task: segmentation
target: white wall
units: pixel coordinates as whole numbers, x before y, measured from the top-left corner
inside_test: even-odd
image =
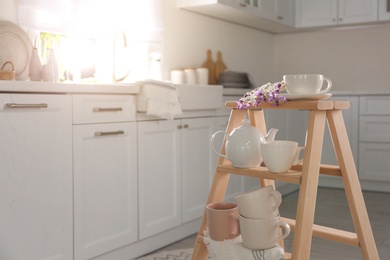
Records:
[[[0,0],[0,20],[5,20],[17,23],[17,19],[16,6],[15,4],[16,0]]]
[[[375,27],[337,30],[333,30],[277,35],[275,38],[275,76],[280,78],[285,74],[308,73],[318,73],[323,74],[333,80],[333,89],[336,90],[388,90],[390,86],[390,26],[382,25]]]
[[[205,16],[177,8],[176,5],[176,0],[164,0],[164,28],[163,75],[165,79],[169,79],[169,70],[188,67],[200,67],[206,59],[206,50],[211,48],[214,61],[216,61],[216,51],[221,51],[224,62],[229,70],[248,72],[254,79],[257,84],[263,84],[274,80],[274,35],[264,32]]]
[[[382,25],[375,27],[340,30],[324,30],[315,32],[295,33],[279,35],[275,35],[205,16],[176,8],[176,0],[164,0],[163,10],[164,22],[163,73],[164,79],[169,79],[169,71],[173,69],[191,67],[200,67],[206,58],[206,50],[211,48],[215,60],[217,51],[220,50],[228,69],[249,72],[258,84],[262,84],[281,80],[284,74],[299,73],[321,73],[333,79],[335,90],[366,90],[367,88],[375,90],[384,90],[389,88],[390,76],[390,26]],[[16,12],[13,0],[0,0],[0,18],[16,22]]]

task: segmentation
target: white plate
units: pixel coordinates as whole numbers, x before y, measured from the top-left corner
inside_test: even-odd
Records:
[[[17,25],[8,21],[0,21],[0,66],[7,61],[11,61],[14,65],[16,80],[27,80],[28,78],[29,59],[32,51],[32,43],[23,29]]]
[[[294,94],[280,93],[282,94],[277,94],[277,96],[285,96],[287,100],[320,100],[327,99],[333,95],[331,93],[313,94],[306,95],[302,94]]]

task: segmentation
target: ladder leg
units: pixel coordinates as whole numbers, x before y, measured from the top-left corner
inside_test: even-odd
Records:
[[[330,131],[339,165],[342,175],[345,190],[352,218],[364,259],[374,260],[379,259],[379,257],[376,246],[371,227],[358,177],[352,153],[341,110],[334,110],[326,112]]]
[[[248,113],[251,125],[256,127],[260,129],[261,133],[265,136],[266,136],[267,132],[264,114],[264,111],[262,110],[249,110]],[[260,186],[262,187],[271,185],[272,186],[275,188],[275,184],[273,180],[266,179],[262,178],[260,178]]]
[[[209,194],[207,204],[214,202],[223,201],[228,184],[230,176],[230,174],[226,173],[222,173],[216,170]],[[192,260],[203,260],[207,259],[208,252],[203,239],[204,235],[204,231],[207,226],[206,207],[203,214],[202,222],[199,229],[197,238],[194,247],[193,255],[192,256]],[[233,129],[237,127],[242,125],[242,122],[245,118],[247,114],[247,110],[242,110],[232,109],[230,116],[229,121],[226,132],[229,134]],[[221,149],[221,154],[225,154],[225,147],[226,139],[225,137]],[[218,165],[223,164],[225,158],[221,156],[218,161]]]
[[[309,118],[305,153],[302,171],[302,179],[299,193],[296,217],[296,224],[294,234],[292,255],[292,259],[297,260],[310,260],[310,253],[314,220],[319,174],[321,156],[326,113],[325,111],[309,111]]]
[[[263,110],[248,110],[248,113],[251,125],[256,127],[260,129],[261,133],[265,136],[267,133],[266,125],[265,121],[264,112]],[[273,186],[275,190],[275,184],[274,180],[259,178],[260,183],[260,187],[271,186]],[[279,240],[278,242],[279,246],[281,246],[284,250],[284,240]],[[281,236],[282,232],[280,229],[280,234]]]

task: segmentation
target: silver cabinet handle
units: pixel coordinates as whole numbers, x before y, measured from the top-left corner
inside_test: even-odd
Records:
[[[189,125],[188,124],[184,124],[183,127],[184,128],[189,128]]]
[[[182,129],[184,127],[182,125],[178,125],[177,128],[178,129]]]
[[[114,112],[123,111],[123,108],[119,107],[113,108],[102,108],[97,107],[93,108],[93,111],[96,112]]]
[[[15,108],[47,108],[48,106],[49,105],[45,103],[35,104],[26,104],[10,103],[6,103],[5,107],[6,106],[8,108],[14,109]]]
[[[95,132],[95,136],[101,136],[116,135],[120,135],[126,133],[122,130],[117,130],[119,131],[102,132],[98,131],[100,132]]]

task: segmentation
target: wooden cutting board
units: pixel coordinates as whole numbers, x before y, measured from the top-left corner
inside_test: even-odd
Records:
[[[208,75],[208,84],[213,85],[217,84],[217,80],[215,72],[216,70],[216,65],[212,58],[212,54],[210,49],[208,49],[207,52],[207,57],[205,62],[204,62],[202,66],[203,68],[207,68],[209,72]]]
[[[215,71],[216,78],[217,84],[219,81],[219,77],[220,73],[224,72],[228,69],[227,68],[222,59],[222,54],[219,50],[217,53],[217,59]]]

